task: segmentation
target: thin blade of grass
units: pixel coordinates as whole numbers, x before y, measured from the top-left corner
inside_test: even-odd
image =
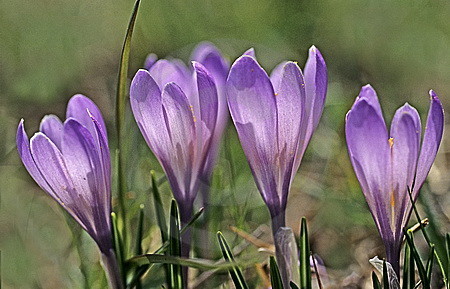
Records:
[[[162,241],[163,243],[167,241],[168,239],[167,223],[166,221],[164,209],[157,182],[155,174],[153,170],[150,172],[151,176],[152,190],[153,194],[152,195],[154,200],[154,204],[156,215],[157,223],[160,230]]]
[[[300,237],[299,251],[300,259],[300,289],[311,289],[312,287],[311,273],[310,258],[310,250],[306,219],[304,216],[301,220]]]
[[[405,235],[407,241],[410,247],[412,257],[414,258],[419,274],[424,289],[428,289],[430,288],[429,279],[428,281],[426,270],[417,251],[413,240],[413,236],[411,232],[408,231]]]
[[[406,241],[405,248],[404,260],[403,277],[402,288],[405,289],[414,289],[415,285],[415,267],[414,258],[411,257],[411,252],[409,244]]]
[[[136,238],[135,251],[135,255],[140,255],[143,253],[142,246],[143,231],[144,213],[144,206],[142,203],[140,206],[138,221],[137,231]],[[143,269],[142,267],[140,268],[136,268],[136,269],[133,275],[138,277],[136,283],[135,288],[138,289],[142,289],[142,285],[140,279],[140,273]]]
[[[119,267],[119,270],[122,276],[122,280],[126,280],[126,275],[125,275],[123,255],[122,248],[123,248],[122,239],[120,233],[118,229],[118,221],[117,216],[113,211],[111,214],[111,218],[113,233],[113,243],[115,252]]]
[[[375,272],[372,272],[372,280],[373,288],[376,289],[380,289],[382,288],[379,280],[378,277],[377,277]]]
[[[421,218],[416,207],[415,202],[412,195],[411,189],[408,187],[408,193],[410,200],[411,201],[413,210],[421,229],[423,235],[427,243],[430,248],[433,244],[434,245],[431,241],[425,229],[425,225],[421,222]],[[437,253],[435,249],[434,254],[437,262],[443,277],[444,284],[445,284],[448,289],[449,287],[449,281],[446,274],[443,263],[442,263],[441,259]],[[424,289],[425,287],[425,283],[424,285]]]
[[[284,289],[282,280],[280,272],[278,266],[274,257],[272,256],[270,256],[270,262],[269,260],[270,268],[270,277],[271,281],[272,289]]]
[[[427,262],[426,268],[427,278],[431,284],[431,277],[434,260],[435,247],[433,244],[430,249],[430,251]]]
[[[229,273],[237,289],[248,289],[248,286],[239,267],[236,265],[229,270]],[[224,258],[227,262],[231,262],[234,263],[234,257],[230,248],[225,238],[221,232],[219,231],[217,234],[218,241]]]
[[[169,240],[168,254],[173,257],[177,257],[181,256],[181,243],[179,219],[178,207],[175,200],[172,200],[170,214]],[[170,281],[169,288],[174,289],[183,289],[183,284],[182,269],[180,265],[176,264],[170,264],[169,267],[169,271]]]
[[[294,282],[290,281],[290,285],[291,289],[300,289]]]

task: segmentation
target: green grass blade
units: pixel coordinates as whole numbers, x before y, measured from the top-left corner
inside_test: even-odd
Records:
[[[421,222],[421,218],[415,205],[415,202],[412,195],[410,188],[408,186],[408,193],[410,200],[412,204],[413,211],[416,217],[419,224],[424,237],[427,243],[430,247],[434,245],[431,241],[425,229],[425,225]],[[449,287],[449,281],[446,275],[446,274],[443,263],[442,263],[441,259],[437,253],[436,249],[434,252],[436,260],[438,264],[443,277],[444,284],[445,284],[448,289]],[[425,289],[425,283],[423,286],[424,286]]]
[[[407,241],[409,246],[410,246],[411,254],[415,261],[419,274],[422,283],[423,289],[428,289],[430,288],[429,279],[428,281],[426,270],[422,262],[419,254],[418,253],[413,240],[413,236],[411,232],[409,230],[405,235]]]
[[[282,279],[280,274],[279,269],[274,257],[272,256],[270,256],[270,262],[269,260],[270,268],[270,277],[271,281],[272,289],[284,289]]]
[[[140,255],[143,253],[142,250],[143,227],[144,217],[144,205],[142,204],[141,203],[139,213],[137,230],[135,248],[135,255]],[[142,266],[141,268],[137,268],[134,273],[134,276],[137,276],[137,279],[135,287],[137,289],[142,289],[142,285],[140,281],[140,274],[143,269]]]
[[[300,258],[300,289],[311,289],[312,287],[311,273],[310,258],[310,250],[308,234],[307,227],[306,219],[304,216],[301,221],[300,236],[299,252]]]
[[[179,216],[178,207],[175,200],[172,200],[170,214],[169,242],[168,255],[177,257],[181,256],[181,242],[180,233]],[[169,271],[170,281],[169,288],[174,289],[182,289],[183,287],[182,273],[182,269],[180,265],[174,264],[169,265]]]
[[[168,239],[168,232],[166,219],[165,215],[164,208],[159,190],[155,174],[153,170],[150,172],[151,176],[152,190],[153,194],[152,195],[154,200],[154,204],[157,222],[158,226],[160,229],[161,236],[162,240],[163,243],[167,241]]]
[[[388,272],[387,265],[385,260],[383,260],[383,289],[388,289],[390,288],[390,284]]]
[[[411,257],[411,250],[409,245],[406,241],[405,248],[404,260],[403,277],[402,288],[405,289],[414,289],[415,285],[415,267],[414,258]]]
[[[431,284],[431,279],[432,269],[434,261],[435,246],[433,244],[430,248],[430,251],[429,256],[427,262],[426,268],[427,278]]]
[[[237,289],[246,289],[249,287],[248,286],[239,267],[235,264],[229,271],[229,273]],[[220,230],[217,234],[218,241],[224,258],[227,262],[231,262],[234,263],[234,257],[231,250],[226,241],[226,240]]]
[[[290,285],[291,289],[299,289],[299,288],[294,282],[290,281]]]
[[[375,272],[372,272],[372,280],[373,288],[376,289],[380,289],[382,288],[379,280],[378,277],[377,277]]]
[[[121,272],[122,276],[122,280],[126,280],[126,277],[124,267],[123,253],[122,250],[123,246],[121,237],[120,233],[118,229],[118,223],[117,216],[113,211],[111,214],[112,227],[113,231],[113,243],[119,267],[119,271]]]
[[[125,122],[125,110],[127,98],[127,82],[130,50],[131,46],[131,39],[135,23],[140,2],[140,0],[136,0],[126,33],[125,39],[123,44],[119,66],[116,97],[116,116],[117,146],[117,165],[118,207],[119,217],[118,222],[119,228],[118,228],[121,233],[125,245],[128,244],[127,240],[128,240],[125,228],[126,220],[125,199],[124,195],[127,189],[125,182],[125,163],[123,154],[124,150],[123,145],[123,129]]]

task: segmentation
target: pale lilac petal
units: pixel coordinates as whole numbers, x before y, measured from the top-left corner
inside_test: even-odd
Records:
[[[390,204],[392,217],[395,218],[395,231],[399,239],[403,232],[402,223],[403,217],[406,212],[406,205],[409,203],[408,188],[412,188],[415,175],[420,146],[421,128],[420,118],[416,109],[406,104],[397,110],[392,121],[390,133],[391,140],[390,140],[392,155],[392,184]]]
[[[144,67],[147,71],[148,70],[155,64],[158,59],[157,55],[153,53],[152,53],[148,55],[144,63]]]
[[[174,60],[168,61],[170,60],[160,59],[150,68],[149,72],[152,77],[159,87],[161,91],[167,83],[171,82],[175,83],[182,88],[182,90],[188,94],[190,93],[192,82],[190,75],[186,70],[185,66],[179,62]]]
[[[359,100],[364,99],[374,108],[381,118],[383,118],[383,114],[381,108],[376,91],[373,88],[369,83],[361,88],[361,90],[355,102]]]
[[[216,125],[217,118],[218,102],[218,98],[216,86],[213,78],[206,69],[203,65],[197,62],[193,62],[193,67],[195,72],[197,85],[199,105],[200,119],[204,121],[209,130],[213,133]]]
[[[142,69],[137,72],[132,81],[130,89],[130,101],[133,114],[144,138],[151,149],[159,158],[167,159],[171,148],[172,147],[163,112],[161,96],[161,91],[156,83],[147,71]]]
[[[431,89],[430,94],[430,107],[428,115],[419,158],[417,167],[417,171],[414,188],[415,195],[418,192],[423,184],[434,161],[442,138],[444,123],[444,114],[443,107],[437,95]]]
[[[300,129],[304,119],[305,96],[304,81],[302,73],[298,65],[293,62],[286,62],[280,74],[280,78],[277,86],[275,86],[275,91],[278,116],[278,139],[280,170],[285,173],[282,179],[284,189],[282,190],[284,202],[287,200],[287,194],[293,178],[301,161],[294,162],[299,146]]]
[[[95,236],[93,218],[88,199],[85,198],[84,193],[75,188],[68,171],[61,153],[48,137],[41,133],[37,133],[32,137],[30,142],[31,152],[37,167],[45,179],[50,188],[47,192],[72,215],[79,224],[91,235]]]
[[[243,55],[252,56],[250,57],[256,58],[255,53],[255,52],[254,48],[251,48],[249,49],[243,53]]]
[[[373,106],[364,99],[358,99],[346,116],[346,137],[349,154],[357,177],[360,183],[370,209],[378,226],[381,231],[389,229],[391,224],[386,219],[390,212],[389,208],[390,204],[391,178],[390,174],[391,170],[391,155],[389,142],[389,138],[384,121]]]
[[[170,164],[177,175],[178,185],[180,187],[183,198],[187,198],[191,188],[191,181],[196,179],[192,177],[194,167],[192,166],[196,164],[196,151],[197,147],[196,138],[196,132],[194,124],[195,120],[187,98],[179,86],[173,83],[168,83],[164,88],[162,95],[162,101],[166,126],[172,145],[172,151],[170,155],[172,159]]]
[[[275,156],[274,152],[268,153],[264,143],[259,142],[260,137],[255,134],[256,129],[252,123],[243,124],[235,121],[235,125],[238,132],[240,141],[256,183],[257,187],[261,194],[267,206],[271,212],[276,215],[281,211],[281,200],[277,194],[278,186],[277,181],[275,178],[275,173],[277,170],[275,163]]]
[[[17,131],[16,142],[19,155],[28,172],[29,172],[32,177],[41,188],[46,191],[51,193],[51,189],[42,175],[40,171],[39,171],[31,154],[30,145],[29,140],[24,128],[24,120],[22,119],[19,124]]]
[[[69,101],[67,108],[66,114],[66,118],[74,118],[88,129],[92,135],[96,135],[93,124],[88,112],[89,111],[99,123],[103,133],[107,137],[106,127],[101,112],[97,106],[92,100],[85,96],[80,94],[76,94]]]
[[[232,117],[238,132],[241,143],[251,168],[259,189],[268,206],[272,209],[281,202],[277,193],[279,191],[274,176],[277,170],[276,165],[276,155],[278,151],[277,144],[277,113],[276,102],[273,88],[268,76],[255,59],[249,56],[242,56],[233,65],[229,74],[227,82],[228,103]]]
[[[305,66],[304,71],[306,98],[306,105],[305,110],[308,120],[308,124],[306,129],[305,138],[307,144],[317,126],[323,111],[327,89],[327,84],[328,80],[327,75],[327,70],[325,62],[320,52],[316,47],[312,46],[309,51],[309,56]],[[306,146],[302,149],[305,150]]]
[[[195,49],[192,55],[191,59],[198,62],[202,64],[213,77],[217,87],[221,88],[224,87],[229,68],[229,64],[223,57],[219,51],[214,45],[210,43],[205,42],[199,44]]]
[[[275,67],[272,71],[270,75],[270,79],[275,90],[276,92],[280,84],[281,78],[282,77],[285,66],[288,62],[289,61],[283,61]]]
[[[52,141],[59,149],[61,146],[61,141],[63,128],[63,124],[59,118],[57,116],[53,115],[46,115],[41,121],[39,130],[52,140]]]

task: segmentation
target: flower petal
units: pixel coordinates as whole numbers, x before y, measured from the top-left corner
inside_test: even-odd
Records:
[[[130,89],[130,98],[133,114],[144,138],[151,149],[159,159],[167,159],[170,153],[171,143],[167,129],[162,107],[161,92],[158,86],[147,70],[142,69],[137,72],[132,81]]]
[[[178,61],[174,60],[170,61],[169,60],[161,59],[156,62],[149,70],[150,74],[161,90],[162,90],[167,83],[173,82],[180,86],[185,93],[190,94],[191,87],[192,81],[190,74],[187,69],[183,64]]]
[[[250,56],[256,59],[255,52],[254,48],[251,48],[249,49],[242,54],[245,55]]]
[[[415,195],[418,192],[423,184],[434,161],[442,138],[444,123],[444,114],[443,107],[437,95],[431,89],[430,94],[430,107],[427,119],[427,121],[423,138],[421,150],[417,166],[417,171],[414,189]]]
[[[392,181],[391,198],[390,202],[391,206],[391,215],[396,218],[395,225],[395,233],[399,239],[403,233],[403,218],[406,214],[406,207],[409,202],[408,188],[412,188],[415,175],[420,146],[421,128],[420,118],[416,109],[406,104],[397,110],[392,121],[390,133],[391,139],[390,141],[392,154]]]
[[[327,70],[325,62],[319,50],[314,46],[312,46],[309,51],[309,56],[305,66],[304,71],[306,98],[306,104],[305,111],[307,115],[308,124],[305,135],[306,142],[307,144],[317,126],[321,116],[325,102],[328,78],[327,77]]]
[[[243,148],[253,173],[256,183],[268,206],[272,211],[275,207],[279,208],[281,201],[277,193],[278,189],[275,179],[275,175],[279,176],[275,158],[278,152],[277,143],[277,111],[276,102],[272,85],[266,73],[259,65],[254,58],[247,56],[241,56],[233,65],[229,74],[227,82],[228,104]]]
[[[144,66],[145,69],[148,70],[155,64],[158,59],[157,55],[153,53],[152,53],[148,55],[145,61]]]
[[[57,116],[53,115],[46,115],[41,121],[39,130],[52,140],[52,141],[59,149],[61,146],[61,142],[63,127],[63,125],[61,121]]]
[[[52,190],[39,170],[36,165],[31,153],[29,140],[24,128],[24,120],[22,119],[19,124],[17,131],[16,142],[19,155],[28,172],[29,172],[32,177],[41,188],[47,192],[51,194]]]
[[[94,126],[88,112],[89,111],[99,123],[103,133],[107,137],[106,127],[101,112],[97,106],[92,100],[85,96],[80,94],[76,94],[70,99],[67,107],[66,118],[73,118],[86,127],[90,132],[93,136],[96,135]]]
[[[198,45],[194,50],[191,59],[198,62],[202,64],[213,77],[216,84],[219,90],[224,87],[229,68],[229,64],[223,57],[217,48],[212,44],[207,42],[203,42]]]
[[[280,78],[277,86],[275,86],[275,91],[278,116],[278,145],[280,152],[280,171],[285,173],[280,181],[283,182],[284,192],[283,199],[287,200],[287,195],[292,179],[296,172],[300,163],[300,158],[294,163],[299,146],[301,149],[303,145],[299,143],[300,133],[301,125],[304,121],[305,96],[304,81],[302,73],[297,64],[293,62],[286,62],[280,74]]]
[[[374,107],[365,99],[358,99],[347,114],[345,127],[347,144],[350,158],[368,204],[380,232],[385,231],[384,234],[388,233],[391,223],[385,218],[389,215],[390,202],[391,178],[390,174],[391,170],[391,164],[389,138],[384,121]]]
[[[93,219],[90,204],[82,192],[75,188],[72,181],[64,161],[62,154],[49,138],[42,133],[37,133],[32,137],[30,142],[31,152],[37,167],[45,179],[50,188],[47,192],[71,214],[75,219],[91,236],[95,236]]]

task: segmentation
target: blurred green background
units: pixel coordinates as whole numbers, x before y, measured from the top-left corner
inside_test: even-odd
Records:
[[[434,88],[446,107],[450,107],[450,2],[445,0],[379,1],[334,0],[314,1],[288,0],[221,1],[213,0],[182,1],[166,0],[142,0],[132,45],[130,76],[142,66],[147,53],[154,52],[160,57],[173,56],[188,61],[190,53],[198,42],[207,40],[218,46],[231,62],[249,47],[255,47],[259,61],[268,71],[282,60],[296,60],[303,68],[310,45],[316,45],[321,51],[329,68],[329,87],[325,111],[292,187],[288,208],[288,224],[298,231],[299,219],[305,215],[309,220],[312,249],[323,258],[329,270],[331,281],[339,288],[354,285],[363,287],[371,269],[367,259],[376,255],[383,256],[383,249],[348,159],[343,134],[344,118],[361,86],[370,83],[377,91],[386,117],[389,122],[395,110],[407,101],[418,109],[424,123],[428,107],[428,90]],[[117,0],[39,1],[0,1],[0,160],[1,196],[0,229],[1,275],[4,288],[81,288],[87,284],[92,288],[102,288],[105,284],[94,243],[71,222],[67,223],[65,213],[35,184],[18,159],[15,147],[15,131],[20,118],[24,118],[29,135],[37,130],[40,119],[46,114],[52,113],[64,118],[66,101],[74,94],[82,93],[90,97],[100,106],[108,125],[111,147],[115,147],[114,124],[114,97],[121,46],[133,5],[132,1]],[[268,224],[268,214],[256,189],[233,127],[229,126],[214,177],[211,200],[210,223],[206,228],[213,249],[218,247],[213,234],[221,229],[234,246],[243,240],[229,230],[232,224],[250,233],[263,224]],[[160,176],[161,169],[140,135],[132,117],[128,113],[128,205],[132,216],[142,202],[146,205],[147,248],[155,248],[159,241],[149,189],[149,171],[154,168]],[[449,231],[449,178],[448,149],[449,141],[445,138],[423,194],[428,197],[420,202],[437,214],[434,223],[440,231]],[[170,193],[166,183],[162,187],[168,208]],[[253,247],[246,249],[248,255],[258,254]],[[259,280],[252,268],[248,277]],[[148,282],[156,284],[157,277],[150,277]],[[86,282],[83,273],[85,269],[88,273]],[[210,257],[218,257],[214,249]]]

